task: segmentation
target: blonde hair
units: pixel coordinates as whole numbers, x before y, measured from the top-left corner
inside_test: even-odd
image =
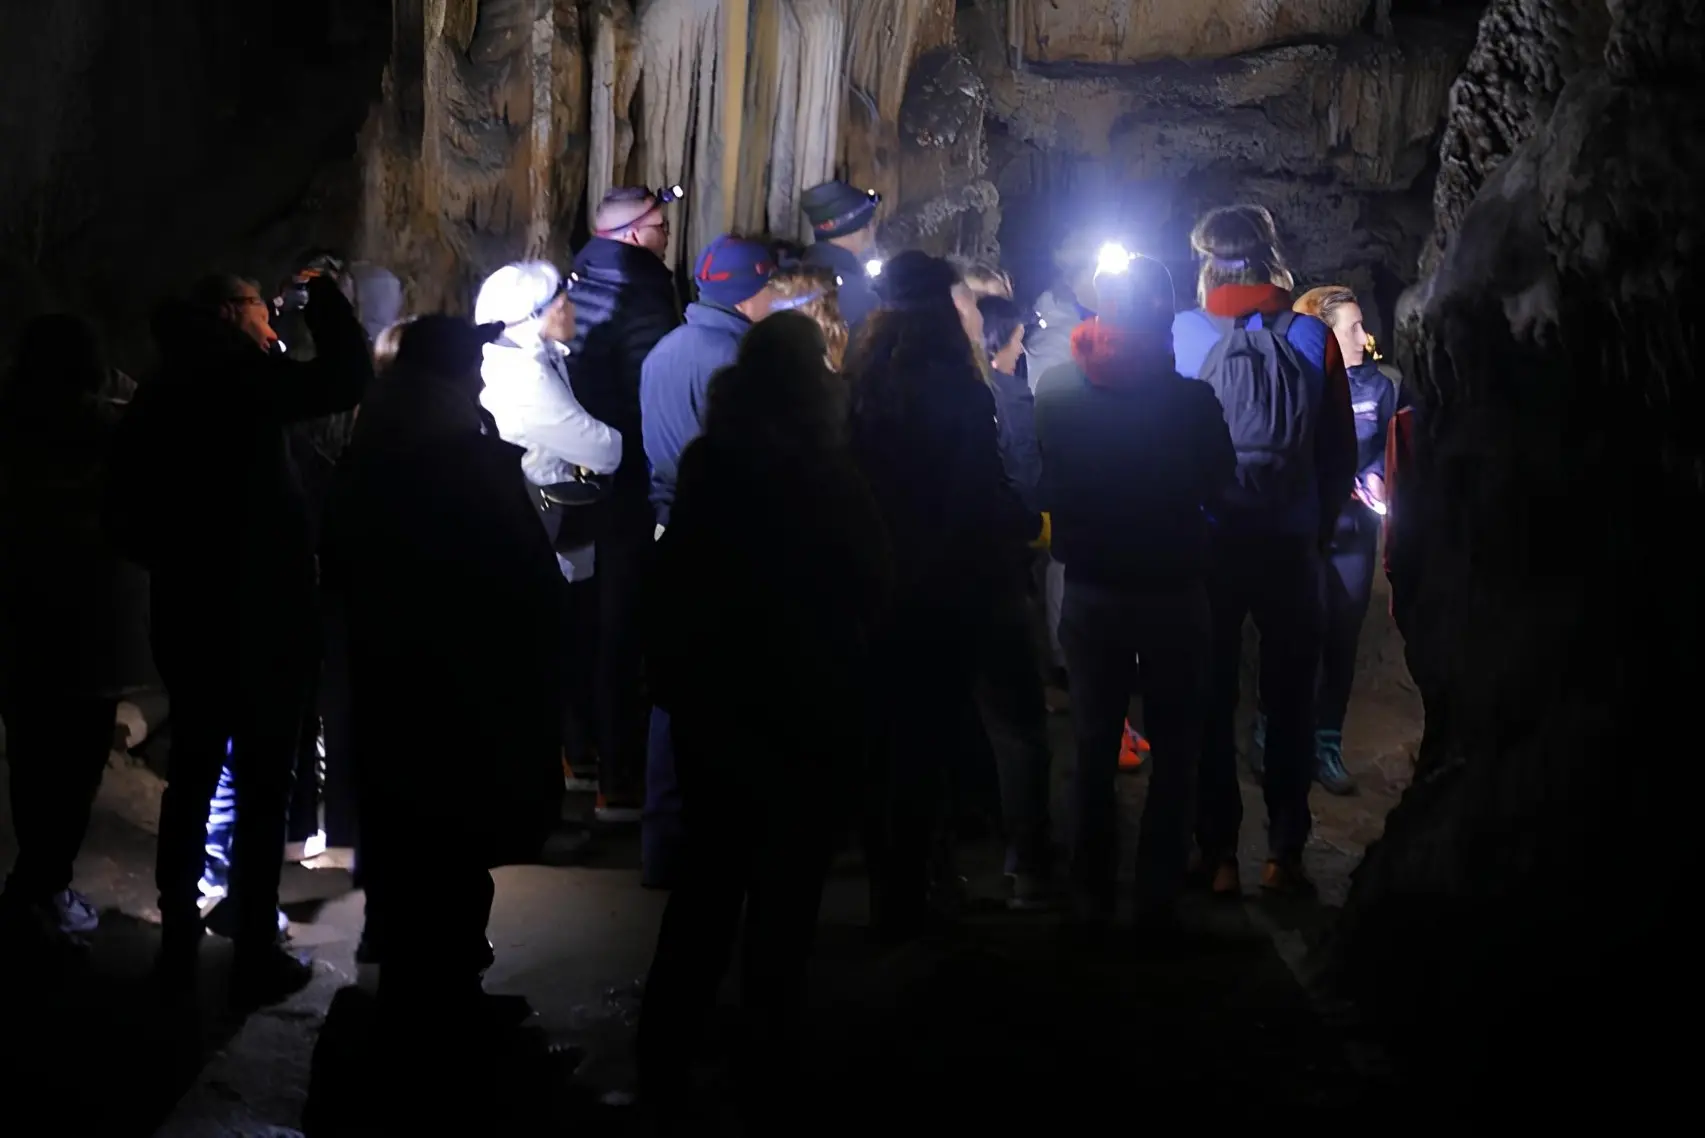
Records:
[[[785,300],[816,294],[813,298],[793,309],[814,321],[822,334],[826,349],[826,362],[831,371],[841,372],[849,338],[849,330],[839,308],[836,276],[832,269],[800,264],[780,268],[770,277],[769,285],[775,295]]]
[[[1294,285],[1294,279],[1280,252],[1275,222],[1271,213],[1260,205],[1244,204],[1214,209],[1201,219],[1192,232],[1191,243],[1194,252],[1204,259],[1198,282],[1198,301],[1205,304],[1208,293],[1224,285],[1271,285],[1289,291]]]
[[[1348,305],[1359,305],[1359,301],[1353,290],[1343,285],[1327,285],[1311,289],[1301,295],[1293,304],[1293,308],[1297,313],[1318,318],[1329,327],[1334,327],[1338,311]]]

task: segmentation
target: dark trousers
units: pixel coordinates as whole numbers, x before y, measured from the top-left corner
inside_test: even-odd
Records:
[[[645,803],[642,827],[642,884],[649,888],[670,888],[679,875],[684,837],[682,818],[683,800],[677,776],[670,717],[663,709],[654,707],[650,714],[645,785]]]
[[[222,768],[228,761],[237,793],[228,904],[237,910],[239,940],[249,945],[272,944],[277,938],[276,913],[291,790],[298,754],[297,745],[310,692],[311,667],[290,668],[279,663],[292,655],[289,645],[279,644],[274,668],[244,668],[226,654],[213,650],[211,636],[197,635],[186,644],[158,619],[157,606],[154,639],[156,660],[171,701],[173,727],[167,784],[162,801],[156,871],[162,917],[167,936],[188,935],[199,929],[198,883],[203,872],[208,808]]]
[[[5,691],[3,708],[12,813],[19,852],[5,891],[21,901],[41,901],[70,887],[74,863],[88,826],[91,808],[113,745],[116,701],[102,696],[34,689],[25,684]]]
[[[1117,590],[1072,580],[1068,571],[1062,608],[1061,638],[1073,684],[1072,716],[1077,752],[1073,792],[1076,816],[1073,868],[1083,886],[1096,897],[1110,901],[1116,885],[1118,817],[1115,784],[1121,740],[1140,655],[1144,679],[1143,722],[1152,747],[1152,766],[1136,858],[1137,894],[1143,903],[1168,903],[1181,890],[1188,864],[1195,811],[1197,771],[1206,713],[1212,624],[1207,593],[1201,585],[1158,593]]]
[[[364,869],[371,946],[382,954],[380,998],[388,1004],[424,1011],[441,1000],[476,996],[489,959],[488,927],[494,895],[494,882],[476,841],[466,845],[436,842],[447,821],[441,817],[428,819],[394,815],[381,805],[368,808],[362,836],[368,859]]]
[[[287,841],[304,843],[320,830],[320,808],[321,802],[318,747],[320,732],[320,718],[316,706],[311,705],[298,734],[295,772],[287,818]]]
[[[896,615],[893,636],[875,665],[881,687],[876,714],[876,732],[867,785],[865,844],[871,883],[872,923],[898,933],[917,927],[927,915],[932,859],[956,767],[956,748],[963,746],[965,717],[973,699],[977,664],[977,643],[985,613],[975,620],[914,608]]]
[[[1300,855],[1312,827],[1307,801],[1314,771],[1314,698],[1321,646],[1320,586],[1321,558],[1314,539],[1306,537],[1222,534],[1217,538],[1209,591],[1213,623],[1210,696],[1199,781],[1197,839],[1205,860],[1215,862],[1235,857],[1243,807],[1237,776],[1235,725],[1239,698],[1244,618],[1253,617],[1260,639],[1259,677],[1260,703],[1267,715],[1264,787],[1270,855],[1281,859]]]
[[[642,801],[650,705],[643,680],[643,590],[655,541],[655,526],[648,509],[598,537],[594,580],[598,589],[600,622],[595,683],[600,758],[599,773],[600,789],[611,806],[638,806]]]
[[[1008,847],[1007,872],[1044,875],[1051,871],[1050,780],[1051,756],[1047,734],[1047,717],[1037,650],[1023,596],[1015,595],[995,613],[982,641],[976,688],[977,701],[998,774],[1002,816]]]
[[[683,793],[684,857],[666,908],[644,994],[638,1042],[642,1095],[666,1111],[683,1106],[692,1054],[714,1005],[737,938],[742,942],[741,995],[750,1033],[748,1057],[772,1091],[790,1085],[784,1068],[798,1031],[824,880],[842,828],[838,793],[787,773],[823,759],[813,732],[802,731],[794,748],[754,743],[749,732],[674,720],[672,728]]]
[[[1378,550],[1378,518],[1358,503],[1347,506],[1330,549],[1322,578],[1323,648],[1316,707],[1316,729],[1342,731],[1352,688],[1361,630],[1369,608]]]
[[[577,775],[589,774],[597,765],[599,709],[597,686],[600,631],[599,626],[600,572],[589,579],[564,583],[565,602],[562,608],[567,690],[565,694],[563,744],[566,759]]]

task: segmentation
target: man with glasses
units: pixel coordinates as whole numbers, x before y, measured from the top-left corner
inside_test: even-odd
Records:
[[[573,393],[591,416],[621,433],[623,455],[614,480],[606,525],[597,540],[595,577],[598,641],[593,681],[598,757],[598,819],[607,823],[636,824],[640,819],[649,712],[642,682],[641,588],[654,539],[655,521],[649,497],[649,472],[644,451],[639,394],[642,364],[651,349],[682,320],[672,276],[663,259],[669,247],[669,205],[679,193],[624,186],[609,192],[594,214],[593,236],[575,258],[576,327],[566,361]]]
[[[157,881],[162,919],[161,977],[176,989],[193,990],[203,929],[199,905],[209,799],[228,760],[237,800],[228,900],[235,951],[231,981],[238,1002],[253,1005],[278,1000],[309,982],[309,966],[282,948],[276,920],[290,786],[318,658],[315,554],[307,503],[285,439],[288,425],[350,410],[358,403],[373,373],[366,336],[350,304],[329,276],[310,279],[305,320],[317,352],[312,362],[290,360],[277,353],[267,305],[253,282],[227,276],[209,278],[154,319],[162,369],[140,388],[115,440],[107,522],[123,553],[150,570],[153,655],[171,699],[172,745],[158,838]]]

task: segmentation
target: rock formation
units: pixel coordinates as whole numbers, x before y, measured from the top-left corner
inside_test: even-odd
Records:
[[[1699,429],[1701,320],[1691,289],[1705,278],[1705,155],[1693,144],[1705,120],[1694,82],[1705,55],[1705,10],[1687,0],[1498,0],[1453,99],[1430,274],[1405,300],[1399,358],[1425,415],[1414,474],[1397,505],[1416,521],[1425,558],[1409,655],[1426,701],[1427,729],[1416,780],[1359,870],[1325,966],[1329,975],[1445,1093],[1469,1099],[1486,1090],[1531,1102],[1590,1055],[1591,1079],[1570,1081],[1566,1097],[1576,1110],[1609,1099],[1617,1110],[1658,1110],[1660,1098],[1629,1099],[1626,1087],[1671,1087],[1681,1054],[1648,1025],[1690,988],[1691,944],[1677,928],[1691,874],[1689,805],[1695,788],[1701,585],[1690,558],[1700,539],[1705,462]]]

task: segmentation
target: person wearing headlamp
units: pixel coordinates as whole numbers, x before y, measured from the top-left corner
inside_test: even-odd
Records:
[[[671,270],[664,261],[670,250],[671,218],[678,188],[620,187],[609,192],[594,214],[593,236],[574,259],[576,329],[565,361],[575,394],[590,414],[620,432],[623,450],[597,541],[599,568],[594,584],[600,634],[596,670],[600,802],[597,816],[604,822],[633,824],[640,821],[648,716],[642,681],[641,629],[642,591],[654,542],[655,520],[649,498],[650,478],[643,444],[640,387],[644,360],[663,337],[682,322]]]
[[[875,259],[875,220],[882,196],[873,190],[859,190],[842,181],[830,181],[808,189],[801,195],[801,206],[812,226],[816,243],[804,253],[803,263],[833,270],[838,279],[838,298],[841,314],[854,333],[879,302],[873,282],[880,276],[882,261]]]

